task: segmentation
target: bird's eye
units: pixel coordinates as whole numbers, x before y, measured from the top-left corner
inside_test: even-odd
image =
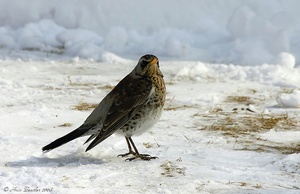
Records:
[[[141,67],[143,68],[147,66],[148,62],[144,60],[141,62]]]

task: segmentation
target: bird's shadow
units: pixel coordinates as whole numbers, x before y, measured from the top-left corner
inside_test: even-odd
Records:
[[[4,165],[7,167],[19,168],[22,167],[73,167],[87,165],[98,165],[106,163],[101,159],[88,156],[79,155],[75,153],[71,154],[60,157],[54,158],[50,158],[44,155],[40,156],[41,157],[35,156],[31,156],[27,159],[15,161],[8,162]]]

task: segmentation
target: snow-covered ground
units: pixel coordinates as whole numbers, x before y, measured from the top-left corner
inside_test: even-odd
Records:
[[[0,154],[0,193],[22,193],[26,191],[42,193],[300,193],[300,187],[300,107],[300,72],[299,59],[300,1],[249,1],[229,0],[176,2],[172,1],[110,1],[106,0],[96,1],[54,1],[32,0],[22,1],[0,0]],[[40,152],[43,146],[81,125],[92,109],[135,65],[140,56],[146,53],[158,55],[167,86],[167,101],[161,120],[148,132],[133,139],[141,152],[157,156],[157,160],[147,161],[136,160],[129,162],[115,156],[128,151],[124,137],[114,135],[87,153],[82,145],[86,139],[80,138],[46,154]]]

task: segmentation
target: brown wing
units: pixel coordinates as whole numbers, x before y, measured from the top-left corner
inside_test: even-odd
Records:
[[[143,78],[138,79],[134,79],[129,76],[127,76],[111,91],[112,95],[109,96],[116,96],[110,107],[103,123],[103,127],[101,131],[96,135],[92,135],[87,141],[89,141],[94,138],[96,138],[92,142],[87,148],[86,151],[91,149],[104,140],[127,123],[135,113],[141,109],[144,104],[148,99],[152,89],[152,84],[150,80]]]

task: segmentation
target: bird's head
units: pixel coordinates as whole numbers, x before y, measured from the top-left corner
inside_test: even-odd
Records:
[[[142,56],[138,62],[138,63],[133,71],[135,75],[140,77],[157,75],[163,77],[163,75],[160,70],[159,67],[159,61],[157,57],[153,55],[149,54]]]

